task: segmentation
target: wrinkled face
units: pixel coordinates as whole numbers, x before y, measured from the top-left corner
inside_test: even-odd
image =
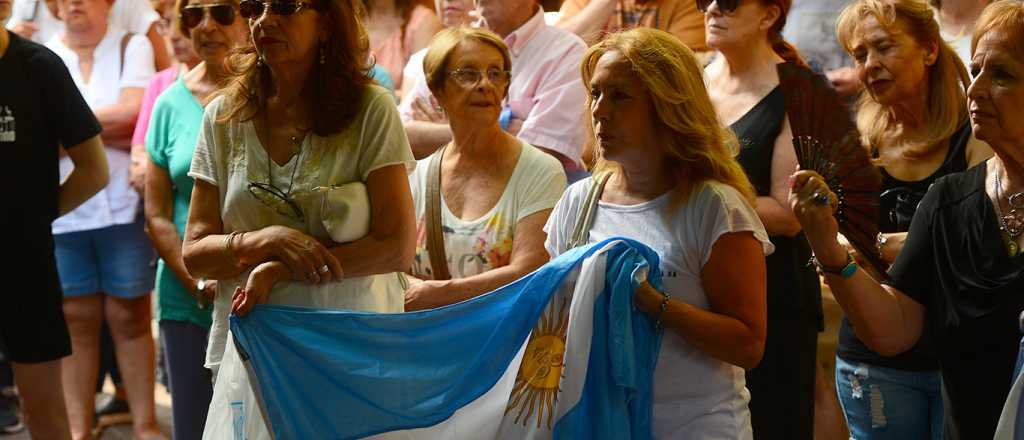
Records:
[[[231,1],[217,0],[192,0],[186,8],[203,7],[203,13],[201,21],[190,30],[191,40],[191,47],[200,59],[209,63],[221,63],[235,45],[244,43],[249,36],[245,20],[238,15],[238,5]],[[214,8],[218,8],[220,18],[216,17]],[[227,13],[227,8],[231,8],[232,13]],[[223,20],[227,17],[232,17],[231,20]],[[228,21],[227,25],[221,21]]]
[[[310,4],[289,15],[283,15],[275,14],[269,6],[258,16],[249,18],[249,24],[255,46],[264,63],[271,66],[283,63],[309,63],[316,62],[321,36],[321,14],[313,9],[311,0]]]
[[[994,30],[988,32],[979,40],[971,62],[970,70],[973,81],[968,92],[970,115],[975,136],[997,149],[1004,145],[1010,145],[1020,148],[1024,143],[1024,64],[1024,60],[1017,54],[1021,54],[1021,41],[1015,41],[1005,32]]]
[[[894,26],[886,28],[873,16],[868,16],[857,26],[850,43],[850,53],[854,59],[858,77],[865,87],[871,98],[882,105],[889,106],[920,99],[928,95],[928,67],[935,63],[938,53],[937,45],[924,46],[918,43],[905,31],[904,24],[898,20]]]
[[[112,3],[108,0],[59,0],[58,5],[62,18],[68,31],[75,32],[79,32],[88,31],[102,25],[107,21]]]
[[[652,98],[640,79],[633,70],[631,64],[616,50],[604,54],[598,61],[589,85],[590,91],[589,102],[597,143],[604,158],[612,161],[621,162],[654,155],[659,129],[657,123],[658,119]]]
[[[767,6],[758,1],[740,1],[736,9],[731,12],[725,12],[719,7],[718,2],[714,1],[708,7],[704,15],[706,44],[711,48],[717,50],[737,45],[746,45],[758,38],[764,38],[778,18],[779,10],[777,6]]]
[[[470,18],[469,13],[474,7],[472,0],[435,0],[435,7],[437,15],[441,19],[443,26],[447,28],[467,24],[470,22]]]
[[[504,59],[500,51],[491,45],[471,40],[467,40],[460,43],[453,51],[448,61],[446,78],[443,89],[435,96],[454,124],[464,123],[474,123],[482,125],[496,124],[502,108],[502,104],[509,82],[507,73],[504,69]]]

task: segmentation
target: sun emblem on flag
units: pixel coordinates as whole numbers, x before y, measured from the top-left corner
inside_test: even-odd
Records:
[[[514,422],[526,425],[531,417],[536,416],[536,427],[540,428],[542,420],[546,418],[547,429],[551,429],[562,371],[568,320],[568,300],[562,297],[560,306],[556,309],[554,300],[550,303],[533,330],[526,348],[505,413],[508,414],[519,408]]]

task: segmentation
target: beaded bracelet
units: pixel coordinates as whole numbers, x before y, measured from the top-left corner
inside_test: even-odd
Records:
[[[664,292],[661,292],[663,296],[662,300],[660,304],[660,310],[657,317],[655,325],[655,330],[661,330],[662,326],[662,319],[667,309],[668,303],[670,298],[668,294]]]

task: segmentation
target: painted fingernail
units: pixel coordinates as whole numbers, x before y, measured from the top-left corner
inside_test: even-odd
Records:
[[[794,175],[793,177],[792,175],[788,177],[788,185],[790,189],[794,188],[796,183],[796,179]]]

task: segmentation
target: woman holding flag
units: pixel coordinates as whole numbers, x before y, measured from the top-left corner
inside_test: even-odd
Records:
[[[548,252],[556,256],[576,246],[622,235],[650,245],[661,258],[664,293],[644,282],[633,302],[665,331],[654,376],[653,431],[655,438],[752,439],[744,370],[755,367],[762,357],[766,332],[765,255],[774,250],[752,206],[755,191],[734,156],[738,146],[733,135],[719,123],[706,90],[700,66],[691,51],[666,32],[642,28],[611,35],[588,50],[583,60],[582,72],[598,148],[595,176],[570,186],[553,211],[546,226]]]

